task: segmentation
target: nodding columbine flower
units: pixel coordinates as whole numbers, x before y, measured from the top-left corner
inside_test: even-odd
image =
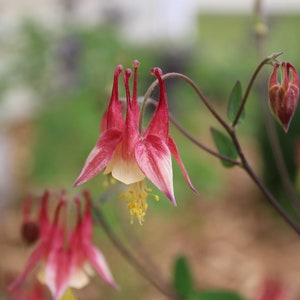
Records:
[[[51,222],[48,215],[48,202],[50,195],[49,191],[46,191],[42,197],[39,213],[39,219],[40,237],[36,246],[31,254],[23,271],[9,287],[9,290],[13,290],[18,287],[26,278],[30,271],[39,265],[38,280],[47,285],[52,295],[54,300],[59,300],[67,293],[71,293],[70,288],[82,288],[89,282],[89,278],[93,273],[93,268],[102,277],[104,281],[113,287],[118,288],[112,276],[105,260],[102,254],[93,244],[91,240],[92,236],[91,200],[88,192],[84,191],[85,207],[84,211],[82,210],[81,203],[79,198],[73,198],[77,208],[77,218],[75,228],[67,228],[67,198],[63,191],[55,210],[53,219]]]
[[[269,80],[269,103],[271,110],[275,117],[286,132],[288,131],[290,123],[296,110],[298,102],[299,92],[299,77],[296,69],[291,63],[287,62],[282,62],[281,65],[277,63],[274,64],[274,68]],[[279,67],[282,71],[282,78],[281,83],[277,80],[277,75]]]
[[[120,196],[128,200],[128,208],[132,217],[136,217],[141,225],[148,207],[146,199],[151,190],[146,186],[145,179],[146,177],[160,190],[164,193],[176,207],[176,204],[173,187],[173,176],[171,156],[172,154],[182,170],[185,179],[192,190],[196,191],[191,182],[179,155],[179,153],[175,143],[169,135],[169,121],[168,108],[165,85],[162,76],[162,70],[156,67],[150,72],[158,78],[160,93],[158,104],[148,127],[145,131],[139,132],[138,126],[140,115],[137,93],[137,71],[140,63],[136,60],[133,63],[134,73],[132,97],[130,94],[129,81],[131,74],[131,69],[124,70],[124,82],[126,94],[126,118],[124,119],[122,110],[123,104],[119,99],[118,90],[118,78],[123,69],[121,65],[117,66],[115,71],[112,92],[109,105],[104,115],[101,125],[102,132],[99,139],[89,155],[77,180],[75,181],[74,186],[81,184],[91,179],[104,169],[104,174],[109,174],[118,181],[128,185],[128,190]],[[158,196],[154,194],[154,199],[158,200]]]

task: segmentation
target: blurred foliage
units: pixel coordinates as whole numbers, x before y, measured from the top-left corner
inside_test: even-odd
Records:
[[[233,292],[220,290],[210,290],[206,291],[200,292],[197,294],[192,298],[189,299],[191,300],[243,300],[245,299]]]
[[[174,264],[173,277],[173,285],[176,291],[180,298],[181,299],[187,299],[191,297],[194,291],[193,282],[191,272],[186,258],[182,256],[176,259]]]
[[[29,21],[25,22],[16,36],[9,39],[1,38],[1,50],[9,62],[3,71],[0,92],[16,84],[22,84],[31,87],[37,95],[37,99],[39,110],[35,120],[36,136],[32,176],[33,185],[51,185],[70,186],[80,170],[87,155],[98,139],[100,119],[109,99],[114,69],[116,65],[121,63],[126,67],[131,67],[132,60],[136,58],[140,60],[141,64],[139,75],[139,94],[144,94],[148,86],[154,79],[149,73],[150,67],[158,65],[166,72],[171,71],[183,72],[194,80],[208,97],[225,113],[232,87],[238,79],[244,90],[255,67],[258,63],[253,32],[253,20],[251,16],[209,15],[199,15],[198,34],[193,47],[182,52],[159,50],[159,45],[154,44],[150,47],[137,46],[126,42],[126,38],[120,38],[115,27],[101,26],[95,28],[70,26],[54,31]],[[178,80],[167,81],[170,108],[183,125],[201,139],[209,140],[209,127],[215,125],[215,121],[208,114],[190,87]],[[296,16],[270,16],[269,21],[269,33],[267,41],[266,55],[278,51],[284,51],[283,59],[291,60],[296,67],[300,65],[300,59],[297,52],[297,39],[295,29],[300,20]],[[211,168],[209,160],[200,160],[207,155],[191,147],[191,153],[181,153],[192,178],[196,178],[204,191],[211,191],[219,188],[222,178],[218,169]],[[245,123],[238,129],[244,134],[260,138],[263,144],[266,139],[262,127],[262,111],[260,105],[262,100],[258,91],[254,89],[246,106],[247,117]],[[179,170],[175,166],[175,191],[180,197],[186,194],[186,187]],[[284,146],[293,152],[295,122],[291,122],[292,142],[289,137],[282,137]],[[176,130],[171,130],[180,148],[187,140],[178,134]],[[94,179],[87,187],[96,190],[99,185],[99,179]],[[291,168],[295,174],[294,158],[289,156]],[[269,161],[271,155],[265,155],[266,167],[272,165]],[[264,145],[263,152],[267,153],[271,150]],[[266,174],[276,174],[267,170]]]
[[[237,294],[230,291],[213,289],[207,290],[197,291],[194,286],[194,282],[189,265],[187,260],[184,256],[180,256],[175,259],[173,270],[173,284],[174,288],[178,295],[180,300],[243,300],[243,298]]]
[[[0,49],[5,65],[0,71],[0,94],[16,85],[24,85],[29,87],[35,92],[38,111],[33,121],[35,130],[35,143],[33,147],[33,164],[31,176],[31,187],[70,187],[76,178],[89,152],[95,144],[99,135],[100,118],[109,100],[114,69],[118,63],[130,68],[133,59],[138,59],[141,63],[139,74],[139,92],[142,96],[153,79],[149,71],[152,66],[161,66],[164,72],[171,71],[183,72],[195,81],[201,89],[220,109],[220,113],[226,115],[227,104],[234,83],[239,79],[243,92],[258,62],[253,31],[253,18],[249,16],[227,15],[200,15],[198,25],[198,34],[191,49],[178,53],[173,49],[161,51],[160,46],[155,43],[150,47],[137,46],[126,42],[126,38],[119,36],[116,28],[101,26],[93,28],[87,27],[66,26],[59,31],[54,31],[32,22],[26,22],[15,36],[0,36]],[[208,113],[192,90],[183,82],[175,80],[167,83],[170,109],[182,124],[197,137],[205,142],[212,144],[209,127],[218,125]],[[192,145],[187,145],[187,139],[171,128],[172,135],[177,143],[183,160],[195,186],[203,194],[219,190],[223,181],[222,165],[214,158],[210,157]],[[252,139],[253,143],[262,145],[264,174],[269,186],[274,188],[279,186],[274,163],[262,123],[261,101],[267,101],[267,96],[262,98],[255,85],[246,107],[246,119],[238,129],[240,137]],[[300,21],[298,16],[269,16],[269,34],[267,40],[266,55],[279,51],[285,52],[281,59],[292,61],[296,68],[300,70],[299,42],[297,29]],[[295,151],[294,146],[300,132],[294,119],[291,125],[289,136],[281,134],[280,138],[292,175],[296,178]],[[184,205],[185,199],[193,197],[184,181],[178,166],[174,163],[174,186],[179,205]],[[97,195],[103,188],[105,180],[103,175],[99,175],[93,180],[84,185]],[[165,213],[170,204],[162,194],[160,202],[151,205],[151,209]],[[135,285],[129,299],[141,299]],[[115,219],[114,214],[106,207],[109,220]],[[124,281],[131,281],[130,276],[124,271]],[[271,68],[265,67],[265,73],[271,73]],[[117,296],[113,299],[123,299],[123,294]],[[263,76],[259,76],[258,80],[264,80]],[[300,114],[298,109],[295,119]]]

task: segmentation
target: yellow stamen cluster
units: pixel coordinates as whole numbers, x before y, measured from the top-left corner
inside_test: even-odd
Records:
[[[127,207],[128,207],[131,217],[131,223],[133,223],[134,216],[135,218],[136,216],[139,222],[141,226],[142,225],[148,206],[148,205],[146,200],[148,195],[151,194],[152,190],[151,189],[146,187],[145,182],[144,180],[134,183],[129,186],[128,190],[120,195],[120,198],[128,201]],[[156,195],[152,195],[157,202],[160,198]]]

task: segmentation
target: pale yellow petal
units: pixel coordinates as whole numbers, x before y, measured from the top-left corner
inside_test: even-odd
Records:
[[[109,174],[111,173],[114,178],[119,181],[125,184],[130,184],[141,181],[145,178],[145,176],[139,167],[134,157],[129,158],[125,160],[122,156],[120,151],[121,147],[122,146],[118,146],[118,148],[115,153],[111,160],[104,171],[104,174]]]
[[[112,176],[116,179],[125,184],[130,184],[141,181],[146,177],[140,169],[136,161],[135,160],[127,161],[121,159],[117,161],[116,162],[112,170]]]
[[[95,275],[96,274],[94,270],[90,264],[88,263],[86,263],[83,267],[83,269],[89,277],[91,277]]]
[[[69,286],[75,288],[80,289],[84,287],[89,283],[90,279],[89,277],[83,269],[77,269],[72,275],[69,281]]]
[[[37,273],[37,278],[40,283],[45,284],[46,284],[45,279],[45,268],[44,266],[40,268]]]

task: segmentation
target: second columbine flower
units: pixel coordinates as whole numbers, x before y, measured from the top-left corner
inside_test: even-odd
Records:
[[[111,174],[113,178],[127,185],[129,190],[121,195],[128,199],[128,208],[132,217],[137,217],[140,224],[142,223],[148,206],[146,200],[150,190],[145,183],[146,177],[159,189],[163,192],[174,205],[176,205],[173,186],[173,176],[171,154],[173,155],[180,167],[187,182],[192,189],[196,191],[191,182],[179,155],[176,145],[173,140],[169,135],[169,121],[168,108],[165,85],[162,76],[162,71],[158,68],[153,68],[150,72],[158,78],[160,93],[158,104],[148,127],[145,131],[139,132],[138,126],[140,115],[137,93],[137,71],[140,63],[136,59],[133,63],[134,70],[133,91],[132,96],[129,87],[129,79],[132,72],[129,68],[124,71],[124,83],[126,94],[126,116],[124,120],[122,109],[123,105],[119,98],[118,89],[118,79],[123,69],[119,64],[115,71],[111,98],[102,122],[102,132],[95,146],[89,155],[77,180],[75,181],[74,186],[81,184],[89,180],[103,170],[105,174]]]
[[[54,300],[58,300],[62,298],[69,299],[66,295],[72,294],[70,288],[75,288],[80,289],[87,285],[95,270],[103,279],[107,283],[113,287],[118,288],[115,282],[104,257],[98,248],[92,243],[92,232],[93,228],[92,217],[92,201],[88,191],[84,191],[83,195],[85,200],[84,209],[82,206],[82,202],[79,197],[75,197],[72,201],[68,200],[64,192],[61,193],[60,197],[55,209],[53,219],[49,215],[48,201],[51,195],[47,189],[42,196],[37,221],[32,221],[29,216],[31,211],[32,199],[29,198],[25,203],[24,216],[24,220],[22,228],[22,236],[27,243],[37,242],[31,254],[23,271],[11,284],[8,289],[13,294],[18,292],[18,290],[26,280],[30,272],[32,272],[38,267],[37,277],[40,282],[48,286]],[[76,218],[74,228],[69,226],[67,208],[72,202],[76,204]],[[39,230],[39,235],[35,228],[36,225]]]

